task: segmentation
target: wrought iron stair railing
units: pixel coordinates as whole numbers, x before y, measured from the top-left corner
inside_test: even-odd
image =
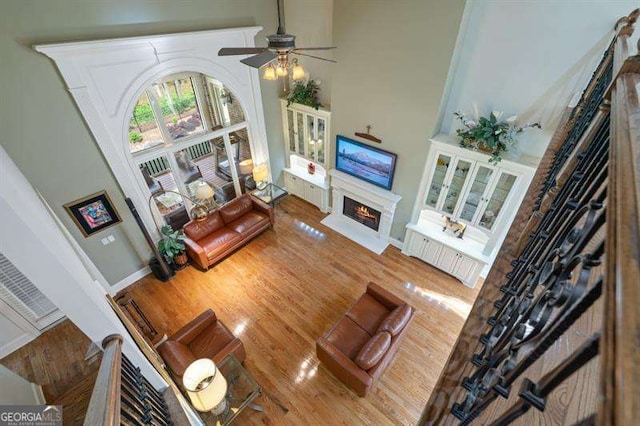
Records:
[[[106,337],[102,342],[104,353],[85,419],[84,425],[122,425],[139,426],[146,425],[169,426],[173,425],[167,405],[162,394],[151,385],[141,372],[139,368],[134,366],[131,362],[121,351],[122,339],[121,335],[112,335]]]

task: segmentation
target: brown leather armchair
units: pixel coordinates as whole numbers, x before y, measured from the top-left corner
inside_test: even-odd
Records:
[[[221,362],[227,355],[232,354],[241,362],[245,360],[246,354],[243,344],[238,338],[234,336],[222,322],[218,320],[213,310],[208,309],[175,333],[158,347],[158,351],[178,383],[182,387],[182,377],[186,369],[193,361],[203,358],[210,358],[216,363]]]
[[[367,287],[366,293],[362,295],[344,316],[322,337],[316,341],[316,349],[318,358],[330,372],[360,396],[364,397],[392,361],[404,338],[415,310],[396,296],[371,281]]]
[[[246,194],[226,204],[222,207],[212,212],[203,220],[190,222],[184,226],[186,251],[191,260],[205,270],[231,253],[264,231],[273,226],[274,218],[273,208],[248,194]]]

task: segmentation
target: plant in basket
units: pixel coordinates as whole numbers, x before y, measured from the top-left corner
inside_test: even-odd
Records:
[[[496,164],[502,160],[501,154],[507,151],[509,146],[516,144],[516,136],[528,128],[536,128],[541,129],[540,123],[527,123],[521,126],[516,124],[517,116],[512,116],[502,120],[503,112],[496,111],[492,111],[488,118],[480,116],[476,119],[469,118],[460,112],[453,113],[462,123],[464,127],[456,131],[457,135],[461,138],[460,145],[464,147],[485,152],[491,154],[489,162]]]
[[[187,265],[188,259],[186,254],[184,241],[185,237],[184,232],[181,230],[174,231],[171,226],[166,225],[161,228],[162,238],[158,243],[158,250],[165,258],[171,264],[177,269],[182,269]]]

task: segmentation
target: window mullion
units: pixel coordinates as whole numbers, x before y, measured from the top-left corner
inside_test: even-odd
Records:
[[[227,154],[227,160],[228,160],[236,194],[239,198],[242,194],[238,173],[235,156],[233,154],[232,145],[228,131],[224,133],[223,138],[224,143]]]
[[[158,99],[154,90],[146,90],[148,98],[149,96],[151,106],[155,117],[156,122],[160,131],[162,135],[165,146],[171,145],[173,141],[166,125],[162,112],[159,99]]]
[[[175,157],[175,152],[167,152],[166,157],[170,165],[170,169],[174,175],[174,179],[176,183],[179,193],[184,196],[182,197],[185,202],[185,207],[187,210],[187,212],[190,212],[193,206],[193,204],[189,198],[189,193],[183,181],[181,174],[180,169]]]

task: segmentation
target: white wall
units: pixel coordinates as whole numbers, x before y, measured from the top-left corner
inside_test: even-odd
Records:
[[[574,92],[581,91],[584,81],[588,80],[611,36],[610,32],[618,18],[625,16],[640,5],[639,0],[606,0],[584,1],[550,0],[515,0],[509,1],[487,0],[469,0],[466,5],[464,22],[459,37],[448,89],[448,98],[441,111],[442,123],[440,132],[453,133],[458,124],[451,113],[458,110],[471,114],[475,101],[482,115],[492,110],[503,110],[509,115],[518,114],[523,121],[542,121],[543,131],[530,130],[520,138],[519,148],[524,153],[540,158],[557,124],[558,111],[566,107]]]
[[[109,305],[105,297],[106,291],[89,273],[65,237],[60,231],[57,224],[49,214],[35,191],[1,146],[0,149],[0,251],[49,299],[88,337],[99,344],[106,335],[117,333],[124,337],[123,350],[132,361],[142,369],[143,373],[155,387],[161,388],[167,385],[138,349],[125,328]]]
[[[5,367],[0,364],[0,404],[10,404],[31,405],[44,403],[44,398],[41,397],[41,392],[40,387],[28,381],[17,375]]]
[[[1,359],[30,341],[38,335],[36,334],[31,334],[26,331],[8,318],[0,311],[0,357]]]

